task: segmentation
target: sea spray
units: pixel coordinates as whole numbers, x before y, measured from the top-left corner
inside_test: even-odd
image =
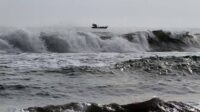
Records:
[[[200,42],[199,35],[195,34],[192,34],[188,32],[172,32],[160,30],[148,31],[144,31],[132,32],[124,34],[118,34],[114,32],[107,32],[85,31],[78,31],[74,30],[72,31],[62,30],[58,32],[44,31],[40,30],[36,32],[32,32],[27,30],[18,30],[14,31],[9,31],[5,33],[3,31],[0,36],[0,50],[11,52],[26,52],[37,53],[44,52],[67,53],[81,53],[88,52],[86,53],[109,52],[125,53],[138,52],[149,52],[180,51],[199,51],[200,46]]]

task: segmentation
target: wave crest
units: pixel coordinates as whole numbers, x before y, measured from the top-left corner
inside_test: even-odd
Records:
[[[34,32],[22,30],[18,30],[16,31],[12,31],[5,33],[4,32],[0,33],[0,50],[8,51],[13,52],[49,52],[64,53],[68,53],[99,52],[147,52],[152,51],[150,52],[179,51],[199,51],[200,45],[200,40],[198,34],[192,34],[188,32],[172,32],[160,30],[150,31],[143,31],[124,34],[117,34],[114,32],[110,32],[78,31],[72,31],[48,32],[49,31],[43,32],[44,31]]]

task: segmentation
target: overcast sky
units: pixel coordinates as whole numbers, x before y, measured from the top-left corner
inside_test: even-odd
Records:
[[[87,26],[92,24],[90,23],[96,23],[104,25],[116,26],[120,26],[145,27],[200,27],[200,0],[0,0],[0,26],[37,26],[60,25],[64,25]]]

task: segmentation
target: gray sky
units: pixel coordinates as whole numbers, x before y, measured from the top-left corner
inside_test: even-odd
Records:
[[[200,0],[0,0],[0,25],[7,26],[37,26],[60,25],[66,25],[87,26],[94,22],[100,24],[105,25],[116,26],[149,27],[200,27]]]

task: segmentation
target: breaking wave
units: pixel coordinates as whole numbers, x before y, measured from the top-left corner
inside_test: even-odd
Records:
[[[48,52],[63,53],[67,53],[100,52],[153,52],[176,51],[199,51],[200,45],[200,39],[198,34],[192,34],[188,32],[172,32],[160,30],[150,31],[144,31],[122,34],[117,34],[113,32],[109,32],[79,31],[70,31],[72,30],[67,31],[53,32],[43,31],[33,32],[25,30],[15,30],[17,31],[0,32],[0,51],[13,52],[24,52],[39,53]]]

